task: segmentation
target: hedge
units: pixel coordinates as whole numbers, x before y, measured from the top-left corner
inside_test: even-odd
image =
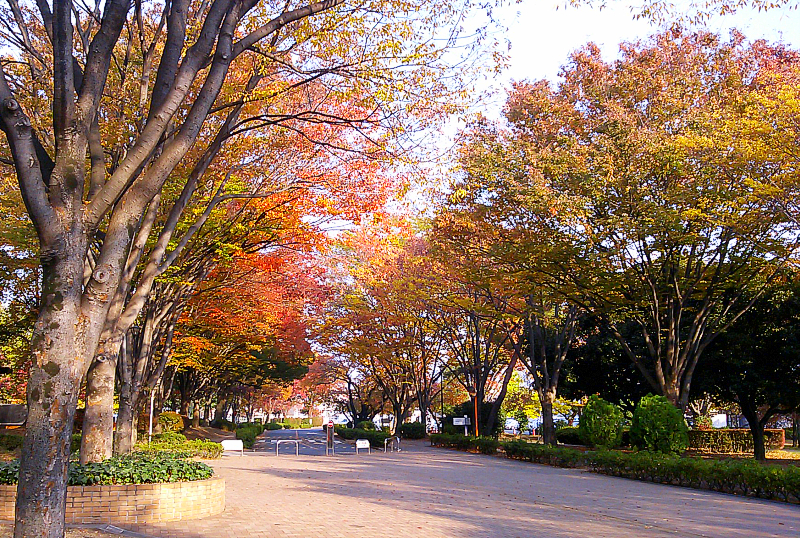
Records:
[[[407,439],[424,439],[426,432],[425,425],[420,422],[411,422],[409,423],[404,423],[400,425],[400,437]]]
[[[166,432],[166,433],[153,436],[153,440],[149,444],[145,442],[137,443],[135,450],[136,452],[153,454],[160,453],[170,453],[179,458],[188,458],[197,457],[205,459],[215,459],[220,458],[223,452],[221,444],[206,440],[187,440],[185,436],[181,434],[173,432]]]
[[[556,438],[559,443],[574,445],[583,445],[584,443],[580,436],[579,427],[563,426],[556,430]]]
[[[203,463],[184,459],[173,454],[165,453],[146,454],[134,453],[129,455],[114,457],[99,463],[91,463],[83,465],[71,463],[69,468],[68,485],[82,485],[136,484],[190,481],[207,479],[213,476],[213,470]],[[19,470],[19,460],[0,464],[0,484],[17,484]]]
[[[266,423],[264,429],[269,431],[276,430],[280,430],[284,427],[283,426],[282,424],[270,422],[271,423]]]
[[[382,431],[371,431],[354,428],[348,428],[341,426],[335,426],[334,429],[335,433],[344,439],[350,440],[359,439],[366,439],[369,441],[372,448],[384,448],[384,441],[390,437],[390,435]]]
[[[499,444],[506,456],[513,459],[561,467],[573,468],[582,467],[597,473],[633,479],[756,497],[800,504],[800,468],[793,466],[764,465],[753,460],[708,460],[642,451],[629,453],[605,450],[585,452],[567,447],[555,447],[518,440]],[[465,450],[477,449],[480,439],[458,436],[433,434],[430,441],[435,445]]]
[[[486,454],[495,454],[500,446],[500,442],[490,437],[467,437],[462,435],[440,434],[431,434],[430,438],[432,445],[463,450],[474,450]]]
[[[688,431],[689,439],[689,448],[706,453],[743,453],[752,452],[754,448],[753,437],[749,429],[726,429],[696,430]],[[785,444],[785,431],[781,429],[766,429],[765,434],[765,447],[769,450],[781,450]]]
[[[163,432],[180,432],[184,430],[186,425],[185,424],[182,416],[175,412],[168,411],[160,413],[157,418],[157,424],[161,426]]]

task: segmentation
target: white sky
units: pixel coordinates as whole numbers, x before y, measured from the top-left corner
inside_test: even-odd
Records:
[[[513,5],[495,11],[495,17],[509,30],[504,37],[510,41],[510,67],[496,80],[486,80],[487,87],[505,88],[510,80],[556,79],[559,69],[567,60],[570,53],[590,41],[599,45],[608,60],[616,56],[619,43],[645,37],[660,29],[645,20],[634,20],[629,8],[632,3],[626,0],[609,1],[609,6],[602,10],[589,7],[564,7],[564,0],[522,0],[520,4]],[[800,10],[775,9],[767,12],[743,11],[736,14],[712,19],[707,25],[708,29],[727,35],[731,28],[737,28],[749,39],[764,38],[771,42],[783,42],[800,49]],[[501,91],[494,100],[498,106],[486,112],[496,118],[505,95]],[[678,5],[685,2],[675,0]]]

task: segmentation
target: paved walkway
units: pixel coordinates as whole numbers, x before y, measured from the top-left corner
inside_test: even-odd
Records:
[[[800,536],[800,507],[695,490],[608,477],[581,471],[554,468],[487,456],[430,448],[421,442],[406,444],[402,453],[355,456],[352,452],[331,457],[307,455],[275,457],[274,451],[224,457],[213,465],[227,481],[227,510],[214,519],[134,527],[130,530],[157,537],[196,538],[294,537],[311,538],[425,537],[436,538],[633,538],[696,537],[742,538]]]

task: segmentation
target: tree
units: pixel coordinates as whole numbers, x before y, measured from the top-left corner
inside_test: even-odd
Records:
[[[603,319],[624,353],[654,390],[681,408],[686,407],[697,362],[707,347],[749,308],[761,289],[794,254],[799,242],[795,222],[775,202],[786,199],[789,189],[773,189],[769,200],[752,186],[780,178],[784,185],[794,169],[790,151],[779,162],[777,152],[756,156],[745,149],[756,136],[735,125],[747,125],[744,102],[774,83],[775,67],[795,63],[795,53],[761,44],[747,47],[740,35],[727,44],[709,33],[694,34],[673,30],[640,43],[621,45],[621,60],[607,64],[592,44],[574,54],[558,88],[544,82],[516,84],[507,104],[508,131],[486,127],[479,132],[487,161],[483,196],[507,207],[520,206],[537,215],[536,229],[549,238],[543,243],[558,256],[546,272],[556,279],[570,301]],[[626,333],[621,327],[631,322],[636,332]],[[738,147],[749,157],[739,159]]]
[[[423,27],[435,34],[441,23],[460,11],[444,5],[415,19],[393,14],[414,12],[413,4],[394,5],[377,3],[355,9],[339,9],[339,0],[275,6],[248,0],[184,1],[154,6],[159,13],[151,21],[143,5],[120,0],[91,9],[71,2],[37,3],[38,11],[21,9],[14,0],[3,14],[6,62],[0,79],[1,125],[7,139],[25,206],[36,230],[41,258],[42,298],[32,340],[32,364],[28,390],[28,428],[22,455],[15,524],[16,536],[62,536],[70,428],[80,382],[97,351],[112,302],[121,288],[126,297],[125,271],[140,255],[132,246],[140,236],[148,237],[152,219],[142,217],[154,211],[168,177],[196,142],[208,116],[227,114],[228,104],[217,102],[233,65],[249,57],[252,65],[291,66],[298,73],[316,72],[304,78],[326,79],[340,91],[357,91],[365,108],[390,123],[401,115],[377,103],[375,97],[388,97],[404,86],[418,100],[417,88],[446,90],[446,77],[438,77],[441,50],[423,46],[415,38]],[[365,23],[386,40],[394,39],[392,46],[363,39]],[[121,109],[138,111],[130,124],[117,124]],[[415,59],[412,69],[394,70],[395,60]],[[137,87],[141,99],[129,101],[123,88]],[[436,111],[421,101],[417,109],[423,116]],[[332,43],[331,50],[320,53],[319,43]],[[359,63],[343,57],[350,51],[358,56]]]
[[[764,427],[778,414],[790,414],[800,407],[800,320],[800,284],[795,273],[789,273],[757,300],[753,307],[711,345],[698,366],[699,384],[695,388],[697,394],[706,394],[738,404],[749,425],[754,441],[754,456],[756,460],[765,461]]]

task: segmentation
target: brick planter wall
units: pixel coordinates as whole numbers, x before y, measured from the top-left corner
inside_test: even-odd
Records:
[[[215,477],[205,480],[183,482],[127,485],[79,486],[68,486],[66,520],[68,524],[144,523],[174,521],[203,518],[221,513],[225,507],[225,487],[224,478]],[[0,519],[13,520],[17,485],[0,485]]]

